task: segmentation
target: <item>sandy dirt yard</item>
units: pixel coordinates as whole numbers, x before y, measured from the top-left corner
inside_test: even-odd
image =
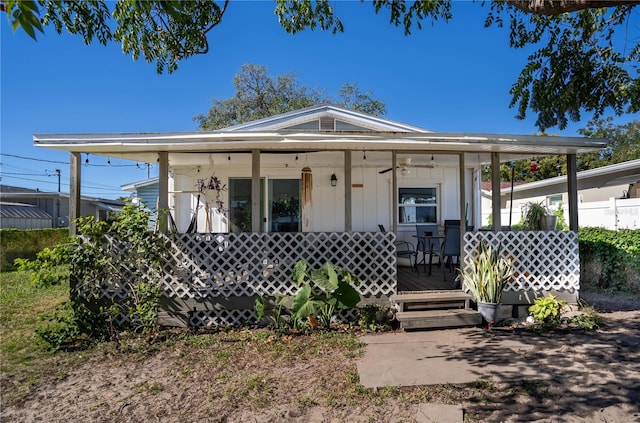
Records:
[[[578,373],[573,365],[566,373],[560,368],[552,380],[526,380],[507,383],[487,381],[466,385],[427,386],[368,390],[358,384],[357,363],[364,346],[346,334],[331,336],[277,336],[265,330],[247,330],[183,335],[173,333],[153,340],[126,340],[117,346],[110,343],[90,350],[63,353],[81,356],[73,367],[52,367],[44,383],[32,387],[30,394],[18,402],[3,407],[0,415],[3,422],[367,422],[415,421],[420,403],[459,404],[464,410],[465,422],[640,422],[640,300],[617,299],[604,295],[584,294],[584,298],[601,310],[608,325],[594,333],[572,330],[543,333],[502,331],[499,336],[544,337],[544,355],[582,364]],[[580,348],[587,341],[598,348]]]

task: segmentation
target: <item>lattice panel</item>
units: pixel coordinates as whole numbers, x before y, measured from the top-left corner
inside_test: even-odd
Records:
[[[579,256],[578,235],[576,231],[519,231],[487,232],[465,232],[464,245],[464,268],[466,272],[477,255],[480,243],[483,239],[494,248],[501,246],[501,254],[512,259],[514,270],[514,277],[504,290],[508,291],[537,290],[547,291],[554,290],[563,290],[574,291],[579,290],[580,268]]]
[[[363,282],[356,287],[362,297],[378,297],[395,293],[397,282],[395,233],[364,232],[359,233],[235,233],[213,234],[182,234],[165,236],[167,251],[162,269],[162,283],[167,297],[187,299],[264,295],[294,295],[298,288],[293,284],[293,267],[298,260],[305,259],[312,269],[329,262],[353,272]],[[91,299],[97,291],[104,298],[121,302],[131,297],[132,293],[128,282],[149,279],[149,268],[127,268],[124,262],[115,260],[121,264],[113,269],[105,270],[102,276],[90,281],[78,281],[77,292],[79,296]],[[224,310],[212,312],[193,312],[191,323],[197,326],[215,324],[237,324],[254,319],[253,310]],[[128,243],[113,237],[108,237],[101,253],[116,258],[130,254]]]
[[[395,236],[391,233],[360,233],[236,233],[214,234],[181,234],[172,239],[169,250],[171,259],[164,266],[167,296],[183,298],[250,295],[293,295],[297,291],[292,282],[292,269],[298,260],[305,259],[312,268],[321,266],[327,261],[354,272],[363,282],[357,288],[363,297],[390,295],[395,292],[397,273],[394,240]]]

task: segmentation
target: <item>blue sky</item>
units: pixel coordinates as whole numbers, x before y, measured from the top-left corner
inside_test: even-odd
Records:
[[[454,2],[454,19],[449,23],[426,24],[405,37],[402,29],[391,26],[386,15],[375,15],[371,5],[353,1],[336,1],[334,8],[345,24],[345,33],[334,35],[329,32],[307,31],[294,35],[287,34],[278,23],[272,2],[231,2],[222,24],[209,33],[210,50],[207,55],[188,58],[174,74],[156,75],[155,66],[122,54],[119,44],[86,46],[80,37],[57,35],[50,27],[34,41],[19,29],[14,35],[5,15],[1,14],[1,183],[50,191],[57,191],[57,177],[44,175],[61,168],[63,191],[68,192],[68,153],[33,147],[33,133],[121,132],[136,131],[185,131],[198,130],[192,116],[208,111],[211,99],[225,99],[234,95],[232,79],[244,63],[265,65],[272,76],[293,71],[303,85],[323,89],[332,96],[345,83],[357,83],[361,90],[370,90],[387,105],[387,118],[438,131],[530,134],[536,132],[534,115],[523,121],[514,119],[515,110],[508,107],[510,100],[509,90],[525,63],[529,51],[509,49],[507,29],[482,28],[488,8],[469,2]],[[114,159],[109,168],[105,157],[89,156],[89,166],[83,168],[83,195],[112,198],[125,194],[119,190],[120,185],[147,178],[147,168],[143,165]],[[589,119],[585,116],[584,122],[570,124],[566,130],[548,129],[551,134],[576,135]],[[150,175],[155,176],[158,170],[152,165]],[[28,157],[36,160],[21,159],[13,156]],[[622,116],[621,123],[631,120]]]

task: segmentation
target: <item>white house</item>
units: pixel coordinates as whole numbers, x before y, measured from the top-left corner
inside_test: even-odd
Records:
[[[319,105],[215,131],[168,133],[34,134],[35,146],[70,151],[71,163],[71,198],[80,196],[81,154],[85,153],[159,164],[158,206],[171,212],[178,234],[165,285],[168,298],[182,298],[181,307],[206,320],[220,308],[193,302],[195,298],[235,295],[249,297],[262,293],[291,293],[291,266],[302,257],[314,265],[330,261],[351,270],[365,281],[358,289],[363,297],[387,296],[395,292],[397,277],[395,251],[396,238],[415,242],[417,223],[431,223],[442,226],[446,220],[464,220],[477,231],[481,221],[481,168],[491,164],[497,193],[499,189],[499,163],[527,157],[565,153],[568,165],[567,185],[571,232],[551,234],[500,234],[500,218],[493,219],[494,232],[471,232],[462,224],[459,236],[462,260],[472,255],[480,239],[501,243],[518,264],[517,275],[508,288],[514,302],[523,301],[529,291],[563,291],[575,296],[579,287],[579,266],[577,254],[577,211],[576,154],[606,148],[606,140],[589,138],[469,133],[442,133],[330,105]],[[551,253],[560,257],[550,265],[541,265],[537,258]],[[237,320],[253,312],[232,310],[227,313]],[[491,205],[499,217],[500,204],[498,196]],[[540,249],[550,244],[555,245],[554,251]],[[380,233],[379,224],[387,229]],[[171,221],[161,223],[164,229]]]

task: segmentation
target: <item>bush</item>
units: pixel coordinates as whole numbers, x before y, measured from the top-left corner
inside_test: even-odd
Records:
[[[529,307],[529,311],[532,315],[535,321],[540,323],[545,327],[553,327],[560,323],[561,314],[561,310],[564,305],[566,305],[566,301],[558,300],[555,296],[550,294],[546,297],[540,297],[536,299],[533,305]]]
[[[634,230],[624,229],[616,231],[600,228],[582,228],[579,232],[579,243],[581,263],[584,285],[591,284],[598,288],[617,291],[637,291],[640,287],[638,276],[640,272],[640,230]],[[590,274],[597,271],[597,274]]]

